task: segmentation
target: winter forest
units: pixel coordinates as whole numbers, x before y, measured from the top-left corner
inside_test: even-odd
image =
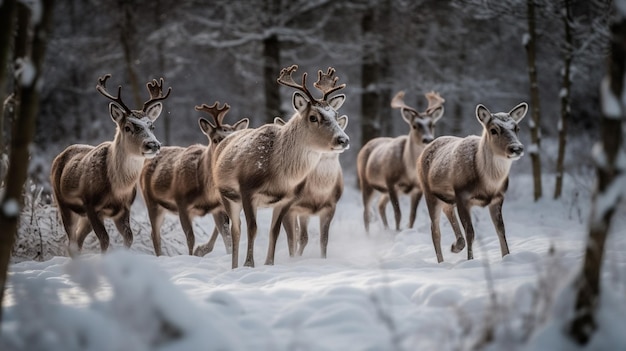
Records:
[[[0,350],[597,350],[626,349],[626,205],[623,81],[626,76],[626,0],[289,0],[197,1],[0,0],[0,96],[3,102],[0,129]],[[331,66],[343,87],[331,95],[346,95],[332,124],[349,138],[349,149],[335,154],[343,184],[332,220],[326,227],[320,214],[310,217],[308,242],[290,243],[288,211],[283,220],[271,262],[274,205],[254,208],[258,227],[252,250],[248,218],[241,212],[241,242],[231,248],[227,236],[211,237],[224,219],[204,213],[186,223],[167,210],[160,228],[160,251],[156,247],[150,209],[138,177],[132,182],[129,225],[103,220],[111,242],[106,253],[101,252],[102,241],[92,231],[85,235],[81,253],[69,243],[51,181],[53,159],[72,144],[97,145],[111,140],[124,128],[116,126],[116,91],[130,109],[142,108],[145,115],[159,109],[148,124],[162,151],[172,146],[202,150],[235,154],[246,143],[214,141],[199,117],[231,125],[247,117],[246,133],[298,116],[297,97],[281,70],[297,64],[293,79],[298,85],[305,71],[313,95],[320,89],[325,103],[334,99],[316,85]],[[524,155],[512,162],[500,215],[494,207],[475,206],[466,212],[457,203],[453,211],[467,237],[454,241],[455,223],[441,215],[442,254],[433,249],[434,228],[428,194],[418,196],[416,213],[410,213],[413,199],[401,192],[398,201],[376,189],[372,202],[364,205],[358,158],[363,147],[376,138],[408,136],[420,124],[407,118],[411,111],[434,126],[433,141],[424,134],[422,149],[442,136],[494,138],[497,131],[481,118],[479,104],[492,113],[508,113]],[[470,177],[464,162],[447,161],[457,178]],[[237,167],[263,161],[251,153],[240,156]],[[99,174],[78,171],[78,180],[97,183]],[[477,230],[472,252],[466,225],[469,219]],[[503,218],[508,249],[503,248],[497,218]],[[414,172],[423,168],[419,154],[409,161]],[[224,196],[219,201],[245,201],[243,195]],[[270,181],[288,183],[281,169]],[[400,173],[393,163],[377,172]],[[164,82],[159,96],[148,83]],[[307,224],[298,220],[296,239]],[[252,252],[257,258],[253,268],[246,259]],[[196,107],[218,103],[218,111]],[[183,158],[162,158],[173,164]],[[109,74],[106,89],[100,78]]]

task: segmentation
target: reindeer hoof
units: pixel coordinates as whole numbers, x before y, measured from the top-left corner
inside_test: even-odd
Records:
[[[211,252],[213,248],[214,247],[210,247],[207,245],[200,245],[202,246],[198,246],[193,253],[194,256],[202,257]]]
[[[459,238],[456,242],[452,244],[451,249],[452,252],[454,253],[458,253],[462,251],[465,247],[465,241],[463,238]]]

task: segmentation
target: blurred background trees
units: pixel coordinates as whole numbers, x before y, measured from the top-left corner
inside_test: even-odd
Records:
[[[232,118],[249,117],[253,128],[273,120],[273,116],[291,116],[290,92],[274,82],[281,68],[295,63],[310,74],[334,66],[349,98],[341,111],[351,119],[347,131],[352,140],[352,147],[341,159],[345,168],[352,169],[360,145],[376,136],[405,134],[405,125],[398,112],[389,109],[390,97],[399,90],[406,90],[408,103],[423,109],[427,103],[422,94],[435,89],[446,99],[446,113],[437,126],[437,134],[467,135],[481,132],[473,114],[476,104],[483,103],[493,111],[507,111],[521,101],[531,102],[530,64],[524,48],[529,34],[527,6],[534,5],[536,82],[542,117],[536,131],[540,146],[531,137],[532,117],[520,135],[530,152],[541,155],[542,173],[554,177],[559,162],[564,172],[588,160],[580,155],[581,148],[587,156],[590,142],[581,147],[576,143],[560,157],[558,151],[558,132],[569,125],[563,134],[585,141],[597,134],[598,87],[607,51],[610,0],[505,0],[356,0],[340,1],[320,0],[198,1],[136,0],[107,2],[74,0],[56,0],[52,35],[49,39],[33,155],[29,169],[32,180],[47,187],[50,162],[57,153],[72,143],[96,144],[112,138],[114,126],[106,116],[107,102],[94,90],[97,77],[110,72],[130,96],[140,94],[143,83],[161,76],[174,89],[165,106],[164,118],[156,125],[156,135],[165,145],[186,145],[207,140],[198,129],[195,105],[217,101],[230,103]],[[531,173],[531,157],[523,157],[517,170]],[[12,117],[4,117],[3,136],[8,139]],[[564,87],[564,71],[568,76],[569,88]],[[561,117],[563,109],[569,113],[565,122]],[[564,23],[571,26],[568,40]],[[5,95],[14,89],[9,83]],[[567,156],[577,152],[577,158]]]

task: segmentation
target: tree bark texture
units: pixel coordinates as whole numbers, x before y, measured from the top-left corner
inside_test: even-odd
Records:
[[[576,282],[577,293],[576,297],[574,318],[570,325],[569,334],[578,343],[582,345],[587,344],[592,337],[597,327],[595,314],[599,305],[601,273],[605,242],[609,233],[612,218],[615,210],[626,189],[615,187],[615,181],[620,177],[624,177],[623,170],[617,162],[618,156],[623,145],[623,123],[625,106],[622,99],[624,89],[623,85],[626,71],[626,18],[623,16],[611,25],[611,33],[612,37],[608,76],[604,79],[601,91],[602,106],[606,107],[609,99],[619,106],[619,113],[617,117],[614,112],[604,108],[601,121],[600,142],[595,153],[597,180],[597,186],[592,201],[592,210],[589,228],[588,241],[586,246],[583,267],[579,277]]]
[[[6,0],[1,2],[0,7],[0,101],[4,101],[6,92],[8,71],[6,70],[7,64],[11,50],[11,42],[14,26],[15,11],[17,0]],[[4,126],[5,114],[4,107],[2,113],[0,116],[0,156],[5,152],[5,141],[4,136],[5,130]]]
[[[34,76],[30,79],[23,78],[19,83],[21,99],[18,118],[13,125],[13,132],[11,143],[10,165],[7,177],[6,190],[0,204],[0,306],[3,299],[11,253],[18,227],[19,217],[23,203],[23,187],[27,177],[27,171],[29,159],[29,147],[34,137],[35,129],[35,123],[39,105],[39,95],[41,71],[44,59],[46,43],[52,24],[52,11],[54,4],[53,0],[42,1],[42,17],[38,23],[33,23],[33,38],[19,38],[33,43],[29,61],[32,66]],[[0,308],[0,322],[2,318],[2,309]],[[23,75],[31,72],[23,71]]]
[[[540,106],[536,62],[536,30],[535,7],[534,0],[527,0],[528,39],[525,43],[525,48],[527,53],[528,69],[530,86],[531,104],[531,141],[533,145],[533,149],[530,153],[533,171],[534,189],[534,197],[535,201],[542,197],[541,162],[540,152],[541,140],[540,113]]]
[[[379,109],[381,102],[377,89],[380,79],[380,69],[378,60],[376,57],[376,50],[370,47],[372,44],[373,36],[376,30],[376,7],[370,6],[366,11],[361,21],[362,34],[365,38],[364,42],[361,75],[361,85],[362,89],[361,102],[361,145],[365,145],[368,141],[381,135],[381,126],[379,122]]]

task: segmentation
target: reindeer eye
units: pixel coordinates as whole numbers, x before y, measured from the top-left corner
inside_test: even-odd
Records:
[[[317,116],[313,115],[310,115],[309,117],[309,121],[313,123],[318,122],[318,120]]]
[[[131,128],[129,126],[125,126],[124,130],[126,131],[124,132],[130,133],[131,132]]]
[[[516,133],[519,132],[519,127],[517,124],[515,127],[515,131]]]
[[[490,132],[492,135],[496,135],[497,134],[497,130],[495,128],[491,128],[490,131]]]

